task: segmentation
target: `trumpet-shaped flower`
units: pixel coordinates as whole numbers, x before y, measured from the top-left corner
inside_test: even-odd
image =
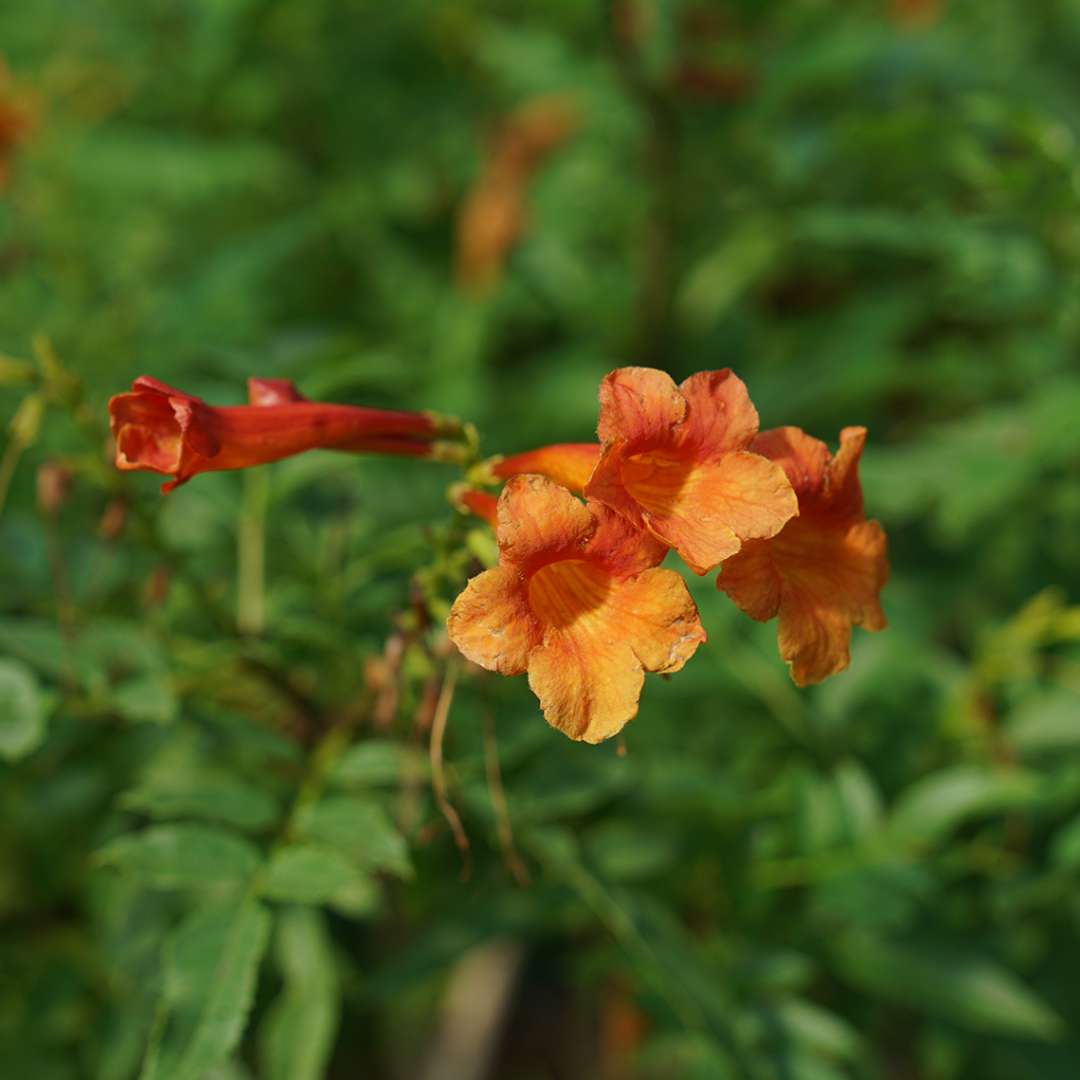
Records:
[[[799,512],[774,539],[749,541],[738,554],[725,562],[716,584],[750,617],[763,621],[779,615],[778,637],[781,656],[789,663],[793,680],[799,685],[813,684],[847,667],[852,626],[859,625],[876,632],[887,625],[878,597],[888,577],[885,534],[878,522],[865,520],[857,467],[866,438],[866,428],[850,427],[841,431],[839,451],[832,458],[825,444],[792,426],[760,433],[751,447],[783,467],[799,498]]]
[[[702,575],[736,553],[744,541],[775,536],[797,512],[796,496],[782,468],[749,448],[758,430],[758,416],[742,381],[728,369],[697,373],[677,386],[665,372],[649,368],[631,367],[613,370],[601,383],[598,433],[603,445],[602,456],[584,491],[589,497],[602,502],[677,551],[693,571]]]
[[[600,459],[601,447],[595,443],[560,443],[546,446],[533,450],[493,460],[489,467],[492,477],[505,480],[512,476],[529,473],[539,474],[548,477],[569,490],[579,493],[584,490]]]
[[[267,463],[315,448],[439,458],[452,452],[437,437],[461,430],[457,421],[429,414],[307,402],[287,380],[250,380],[249,387],[250,406],[215,407],[145,375],[134,381],[131,392],[115,396],[109,401],[110,423],[116,443],[116,466],[123,470],[149,470],[173,477],[162,489],[167,492],[200,472],[236,469]]]
[[[508,480],[498,502],[499,566],[473,577],[453,606],[448,624],[451,639],[466,657],[486,669],[508,675],[526,673],[549,723],[573,739],[595,743],[614,735],[636,714],[645,672],[679,671],[705,638],[694,604],[679,574],[659,567],[665,546],[604,507],[583,504],[561,486],[539,475],[519,475]]]

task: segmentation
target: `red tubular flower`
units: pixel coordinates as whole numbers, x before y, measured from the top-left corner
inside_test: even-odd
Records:
[[[215,407],[145,375],[135,380],[131,392],[113,397],[109,402],[110,424],[117,445],[116,466],[123,470],[151,470],[174,478],[162,488],[168,492],[200,472],[236,469],[267,463],[315,448],[442,458],[450,453],[447,444],[437,441],[440,435],[459,433],[459,422],[429,414],[307,402],[286,380],[250,380],[249,389],[250,406]]]
[[[511,477],[499,498],[497,536],[500,552],[500,566],[475,576],[454,603],[448,622],[450,638],[467,658],[487,669],[509,675],[528,672],[530,686],[539,699],[547,721],[573,739],[595,743],[614,735],[636,714],[645,672],[677,672],[705,638],[694,604],[679,574],[659,567],[665,547],[601,506],[585,505],[552,481],[537,475]]]
[[[587,496],[602,502],[677,551],[694,572],[704,574],[737,552],[745,540],[774,536],[798,511],[796,497],[781,467],[749,449],[758,429],[758,416],[742,381],[729,370],[696,373],[678,387],[666,373],[651,368],[631,367],[613,370],[601,383],[598,433],[603,444],[602,456],[585,489]]]
[[[494,528],[497,524],[497,511],[498,499],[496,495],[486,491],[466,485],[458,485],[451,489],[450,497],[452,504],[461,511],[471,514],[485,521]]]
[[[716,584],[749,616],[762,622],[779,614],[778,638],[781,656],[789,663],[793,680],[799,685],[815,683],[849,666],[851,629],[856,624],[873,631],[885,629],[886,621],[878,596],[887,580],[886,537],[879,523],[866,520],[857,468],[867,434],[864,427],[843,428],[838,453],[832,458],[825,444],[792,426],[760,433],[751,447],[783,467],[799,498],[799,512],[774,539],[750,541],[724,565]]]
[[[506,479],[512,476],[529,473],[543,475],[570,490],[579,493],[583,491],[600,459],[601,447],[595,443],[563,443],[549,445],[530,451],[497,459],[490,464],[490,472],[495,478]]]

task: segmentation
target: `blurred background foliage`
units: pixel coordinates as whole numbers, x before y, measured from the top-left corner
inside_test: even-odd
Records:
[[[909,1080],[1065,1080],[1080,1068],[1080,127],[1080,2],[983,0],[623,0],[605,5],[553,0],[85,0],[0,7],[0,157],[0,414],[7,425],[0,471],[0,1060],[12,1078],[261,1078]],[[852,669],[815,690],[795,691],[775,653],[774,628],[743,619],[707,579],[692,583],[711,640],[675,679],[652,679],[622,744],[588,748],[547,729],[524,682],[455,672],[437,617],[490,550],[490,540],[447,507],[448,466],[313,454],[246,475],[207,474],[163,500],[154,477],[116,475],[109,464],[104,402],[144,371],[220,403],[239,402],[247,374],[294,378],[312,398],[456,412],[478,424],[487,453],[592,437],[599,377],[633,361],[674,373],[731,365],[747,380],[766,427],[791,422],[832,441],[843,424],[867,424],[866,504],[891,535],[890,630],[856,637]],[[443,767],[430,774],[429,739],[445,720]]]

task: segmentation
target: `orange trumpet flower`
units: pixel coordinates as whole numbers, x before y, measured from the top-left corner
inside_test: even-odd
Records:
[[[249,395],[252,405],[216,407],[145,375],[135,379],[131,392],[115,396],[109,401],[110,424],[116,443],[116,467],[122,470],[149,470],[173,477],[162,489],[169,492],[198,473],[242,468],[268,463],[314,448],[447,459],[455,457],[458,448],[437,438],[461,432],[459,421],[431,414],[307,402],[287,380],[249,380]]]
[[[599,432],[604,451],[584,491],[673,548],[696,573],[704,574],[735,554],[746,540],[773,537],[799,511],[795,494],[782,468],[749,448],[758,430],[758,416],[743,382],[728,369],[696,373],[677,386],[664,371],[631,366],[613,371],[601,382]]]
[[[717,584],[747,615],[762,622],[779,614],[778,640],[781,657],[789,663],[793,681],[800,686],[818,682],[848,666],[851,629],[856,624],[874,632],[885,628],[886,620],[878,598],[888,576],[885,533],[879,523],[865,519],[858,469],[867,429],[851,426],[841,431],[839,451],[832,458],[825,444],[793,426],[760,433],[751,447],[783,467],[799,498],[799,513],[772,540],[752,540],[723,565]]]
[[[601,457],[601,446],[595,443],[561,443],[546,446],[514,455],[493,459],[488,466],[491,476],[498,479],[507,479],[512,476],[528,473],[540,474],[577,493],[583,492]]]
[[[521,475],[509,479],[498,502],[499,566],[473,577],[454,604],[448,621],[449,636],[464,656],[486,669],[508,675],[528,672],[529,685],[539,699],[547,721],[573,739],[596,743],[617,733],[636,714],[645,672],[679,671],[705,638],[695,606],[679,574],[659,567],[665,547],[604,507],[583,504],[561,486],[539,475]]]

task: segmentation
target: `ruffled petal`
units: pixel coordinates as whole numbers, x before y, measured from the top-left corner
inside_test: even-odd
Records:
[[[825,443],[807,434],[796,426],[786,426],[762,432],[753,440],[750,449],[782,466],[799,499],[816,498],[823,490],[831,456]]]
[[[527,669],[529,654],[542,640],[542,630],[528,606],[523,580],[519,572],[511,568],[498,567],[484,572],[471,579],[452,607],[447,626],[450,638],[466,658],[487,669],[507,675],[520,674]]]
[[[496,477],[505,479],[518,474],[533,473],[543,475],[574,492],[582,492],[600,459],[601,447],[595,443],[565,443],[551,445],[503,458],[491,465],[491,473]]]
[[[767,621],[779,613],[782,597],[782,581],[772,557],[772,541],[752,540],[744,543],[739,552],[724,562],[717,580],[717,587],[727,595],[745,614],[758,621]]]
[[[574,740],[597,743],[618,733],[637,712],[644,675],[641,663],[626,642],[599,637],[577,625],[548,631],[543,645],[530,654],[528,667],[529,685],[538,698],[547,722]]]
[[[596,520],[596,530],[586,546],[585,553],[590,560],[602,564],[607,572],[616,579],[625,579],[636,575],[649,568],[657,566],[665,557],[669,547],[645,529],[636,527],[626,518],[601,503],[590,501],[588,505]]]
[[[842,429],[840,436],[840,446],[829,467],[826,494],[829,511],[835,515],[852,517],[861,516],[863,511],[863,499],[858,469],[867,434],[866,427],[853,426]]]
[[[688,449],[692,447],[699,461],[715,461],[730,451],[746,449],[758,431],[759,419],[744,382],[728,369],[696,373],[685,380],[680,388],[688,407],[685,421],[679,432],[680,440]]]
[[[646,671],[668,673],[680,670],[706,638],[696,607],[681,576],[673,570],[652,568],[614,589],[606,606],[606,614],[613,632],[625,638]]]
[[[774,536],[797,511],[797,499],[781,467],[758,455],[740,451],[726,455],[717,462],[701,464],[666,455],[648,454],[628,458],[622,466],[622,478],[629,493],[642,508],[646,525],[658,538],[675,549],[695,573],[704,574],[738,551],[743,540]]]
[[[503,562],[529,568],[559,559],[578,556],[595,529],[595,521],[585,505],[564,488],[542,476],[532,474],[513,477],[507,482],[499,499],[497,537]]]
[[[624,367],[609,373],[601,383],[599,392],[600,402],[598,433],[600,440],[605,443],[617,440],[636,446],[671,440],[675,426],[682,422],[687,412],[686,400],[668,374],[656,369],[641,367]]]

